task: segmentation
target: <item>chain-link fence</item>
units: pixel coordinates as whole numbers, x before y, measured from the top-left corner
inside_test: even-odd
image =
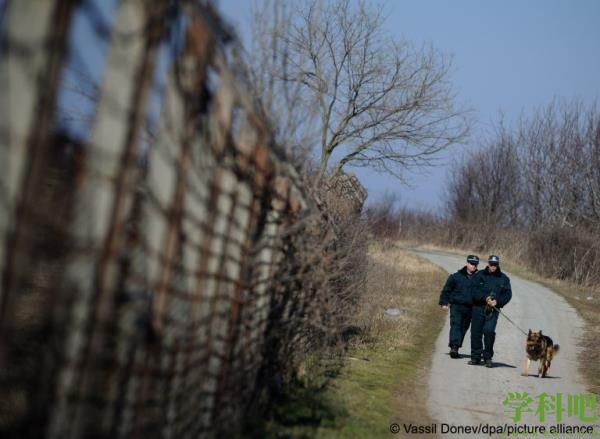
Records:
[[[230,34],[208,2],[125,0],[119,2],[10,0],[2,3],[0,74],[0,266],[2,273],[0,296],[0,431],[4,437],[213,437],[224,433],[239,434],[245,416],[261,403],[269,382],[293,369],[295,354],[321,341],[340,305],[354,303],[348,291],[359,289],[358,265],[365,246],[331,226],[333,219],[308,198],[298,175],[273,140],[269,126],[252,99]],[[359,211],[366,194],[360,191],[353,195],[353,212]],[[341,283],[341,271],[350,267],[355,276]],[[88,47],[106,48],[95,57],[86,52]]]

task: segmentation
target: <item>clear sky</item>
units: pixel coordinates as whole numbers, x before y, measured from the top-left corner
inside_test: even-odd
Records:
[[[444,154],[443,160],[446,164],[418,174],[408,175],[412,188],[405,187],[391,177],[357,169],[351,171],[356,173],[368,190],[371,203],[387,192],[397,193],[403,206],[435,210],[441,207],[446,178],[452,158],[478,147],[481,139],[488,133],[502,111],[509,123],[521,113],[529,114],[537,108],[547,105],[554,97],[570,99],[576,98],[588,103],[600,98],[600,0],[498,0],[490,1],[468,0],[390,0],[380,2],[386,12],[387,20],[386,25],[391,34],[418,43],[430,43],[438,49],[453,56],[453,70],[451,79],[459,100],[473,110],[476,121],[469,144],[464,148],[456,148]],[[218,4],[225,17],[243,32],[249,19],[249,0],[220,0]]]

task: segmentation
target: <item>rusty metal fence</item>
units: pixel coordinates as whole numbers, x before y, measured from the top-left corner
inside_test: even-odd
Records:
[[[232,37],[208,2],[131,0],[117,2],[110,14],[97,10],[102,2],[67,0],[9,0],[2,3],[0,73],[0,259],[3,280],[0,289],[0,423],[1,437],[210,437],[241,434],[243,419],[260,400],[266,378],[293,357],[296,347],[311,335],[301,327],[325,325],[327,310],[315,304],[333,266],[336,233],[325,216],[305,194],[299,176],[274,141],[267,124],[248,92],[241,63],[237,63]],[[78,133],[63,123],[75,104],[65,97],[69,64],[75,59],[81,23],[106,41],[106,53],[90,70],[101,73],[97,87],[90,87],[91,106]]]

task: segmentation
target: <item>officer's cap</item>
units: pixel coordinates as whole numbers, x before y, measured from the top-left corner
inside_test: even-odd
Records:
[[[488,264],[493,265],[498,265],[500,261],[500,259],[498,256],[494,255],[490,255],[488,259]]]
[[[467,258],[467,262],[472,264],[477,265],[479,264],[479,260],[478,256],[474,255],[468,255]]]

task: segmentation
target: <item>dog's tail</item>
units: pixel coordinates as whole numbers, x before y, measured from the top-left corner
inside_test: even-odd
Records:
[[[555,355],[559,353],[560,347],[558,344],[554,344],[553,347],[553,355]]]

